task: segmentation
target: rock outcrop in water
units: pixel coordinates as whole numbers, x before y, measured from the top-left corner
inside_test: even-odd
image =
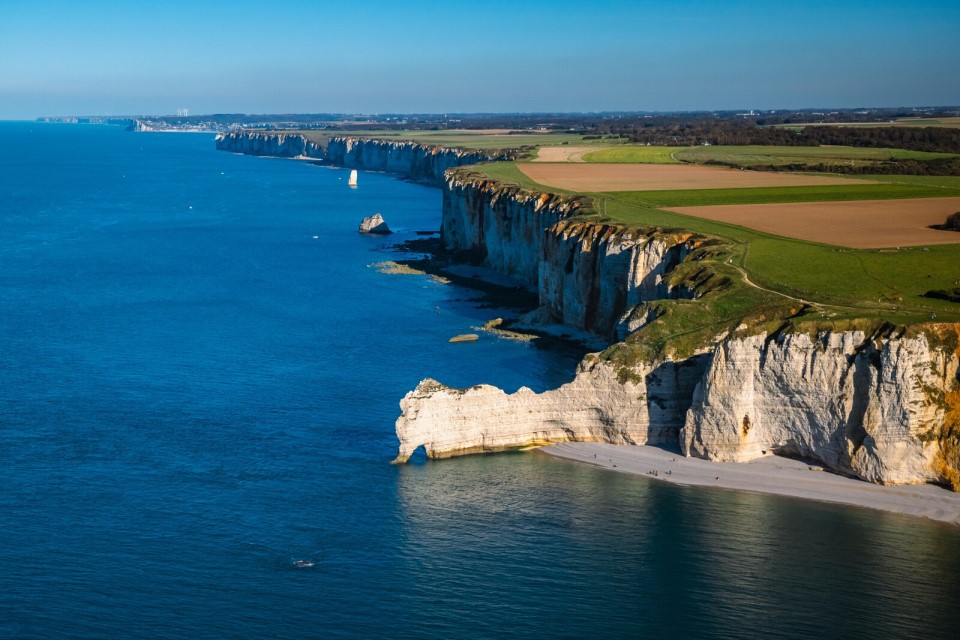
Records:
[[[412,180],[437,185],[442,183],[447,169],[488,161],[512,159],[513,151],[471,151],[405,141],[389,141],[345,136],[341,137],[330,137],[325,146],[310,140],[302,134],[274,132],[241,131],[218,134],[216,138],[216,149],[254,155],[293,158],[311,158],[341,167],[391,172]]]
[[[360,233],[379,234],[383,235],[392,233],[392,232],[380,213],[375,213],[374,215],[366,217],[362,220],[358,230]]]

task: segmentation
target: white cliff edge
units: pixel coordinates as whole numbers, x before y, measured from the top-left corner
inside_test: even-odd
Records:
[[[525,388],[512,395],[487,385],[456,391],[429,379],[404,398],[396,428],[400,443],[398,461],[405,461],[421,444],[429,457],[435,458],[572,441],[596,441],[617,444],[679,443],[685,455],[722,461],[749,461],[772,453],[811,458],[836,471],[880,484],[911,484],[944,481],[944,452],[938,437],[946,412],[959,410],[941,399],[957,391],[958,357],[930,347],[924,336],[875,339],[856,331],[807,335],[757,336],[723,341],[709,353],[681,361],[639,366],[627,376],[618,376],[612,365],[588,355],[573,382],[538,395]]]
[[[396,462],[405,462],[420,445],[432,459],[468,454],[540,446],[556,442],[577,441],[592,441],[622,444],[641,444],[649,439],[644,405],[633,401],[634,385],[617,383],[611,369],[598,361],[585,360],[575,380],[556,389],[538,394],[525,387],[510,395],[491,385],[481,385],[467,389],[453,389],[431,379],[424,380],[401,400],[402,414],[395,424],[400,446]]]

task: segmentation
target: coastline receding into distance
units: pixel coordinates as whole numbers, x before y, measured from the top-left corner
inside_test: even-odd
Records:
[[[697,458],[704,484],[865,506],[957,522],[949,508],[915,508],[897,501],[887,485],[950,484],[954,467],[948,423],[954,413],[957,360],[953,347],[960,325],[949,322],[887,321],[884,310],[859,311],[849,320],[849,308],[804,300],[755,285],[742,268],[732,264],[739,248],[720,235],[597,218],[589,196],[554,194],[542,188],[502,181],[489,165],[468,168],[484,155],[419,142],[330,135],[323,146],[300,134],[241,132],[218,136],[217,148],[256,155],[313,156],[342,167],[388,171],[441,187],[443,199],[441,242],[446,253],[477,262],[501,276],[509,275],[539,295],[540,311],[525,317],[521,326],[587,332],[611,347],[583,361],[575,382],[538,394],[507,394],[486,384],[458,390],[428,379],[404,397],[396,425],[401,463],[422,445],[428,457],[439,458],[576,441],[665,446]],[[860,478],[830,485],[829,491],[772,481],[769,473],[757,476],[772,452],[809,459],[839,474]],[[731,472],[721,486],[717,464],[742,464],[749,473]],[[859,497],[861,486],[870,486],[874,497],[864,505]],[[645,447],[626,447],[624,455],[644,456]],[[932,486],[932,491],[953,505],[952,494]],[[684,322],[706,327],[690,333]],[[663,334],[685,337],[664,342]]]

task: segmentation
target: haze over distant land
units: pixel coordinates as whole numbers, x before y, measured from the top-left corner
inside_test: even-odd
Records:
[[[774,3],[753,1],[709,2],[590,2],[512,3],[384,2],[346,3],[229,1],[189,2],[86,2],[5,0],[0,28],[0,119],[13,119],[62,114],[170,114],[185,106],[193,113],[241,112],[254,113],[335,112],[350,113],[664,110],[943,105],[960,103],[960,85],[955,81],[960,62],[960,4],[956,0]]]

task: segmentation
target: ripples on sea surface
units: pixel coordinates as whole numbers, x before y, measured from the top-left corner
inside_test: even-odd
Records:
[[[357,191],[345,188],[347,171],[216,152],[210,135],[127,133],[112,127],[0,123],[0,505],[0,638],[302,638],[719,637],[953,638],[960,624],[960,533],[956,528],[900,516],[752,494],[677,487],[525,453],[392,466],[399,398],[426,375],[460,387],[480,382],[542,390],[569,380],[578,356],[485,336],[478,343],[449,345],[447,339],[501,313],[470,301],[478,294],[418,276],[383,275],[367,265],[393,257],[392,244],[439,225],[439,192],[379,174],[362,173]],[[357,235],[358,219],[377,210],[400,232],[389,239]],[[292,566],[295,559],[316,560],[310,569]]]

